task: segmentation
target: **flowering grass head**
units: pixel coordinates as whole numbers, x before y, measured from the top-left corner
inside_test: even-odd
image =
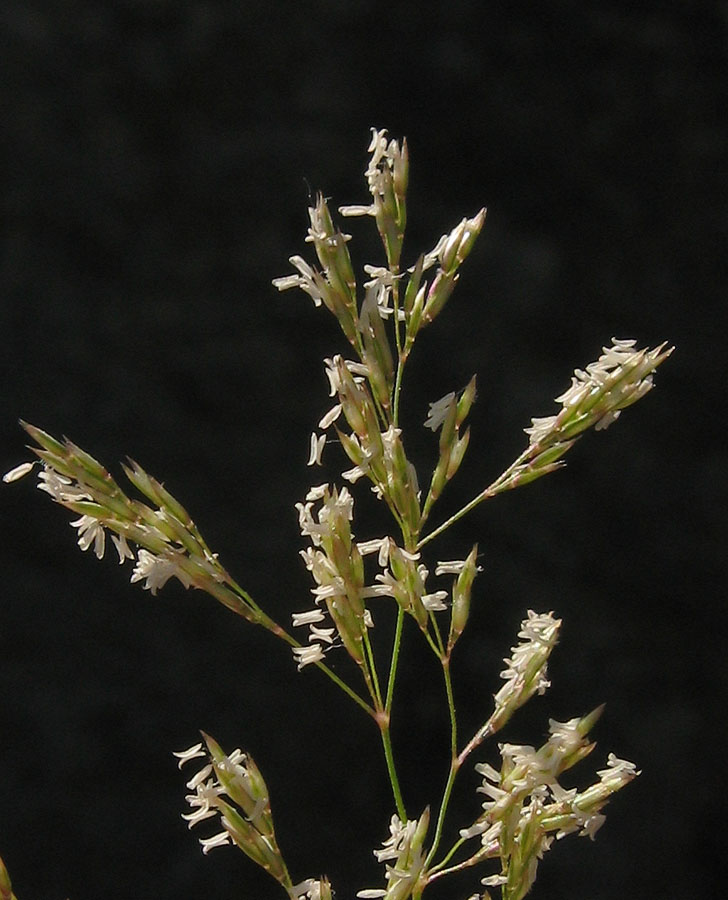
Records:
[[[576,370],[555,414],[531,420],[526,449],[491,482],[477,485],[472,499],[438,526],[429,526],[445,487],[457,476],[472,440],[466,421],[476,397],[476,376],[465,385],[444,385],[445,394],[431,403],[423,426],[434,434],[431,471],[416,471],[401,420],[406,368],[420,331],[443,312],[486,220],[484,208],[460,222],[412,261],[403,260],[407,220],[408,148],[373,128],[365,177],[371,200],[338,208],[343,217],[373,217],[382,245],[382,257],[357,269],[351,253],[352,236],[342,231],[322,194],[311,203],[306,243],[311,244],[316,261],[290,256],[294,272],[272,282],[281,291],[299,288],[337,320],[347,347],[322,361],[329,386],[329,407],[309,437],[308,467],[336,461],[338,476],[313,485],[296,507],[302,542],[300,557],[310,578],[310,595],[291,608],[291,630],[277,622],[229,574],[177,499],[133,460],[123,470],[139,498],[124,492],[104,466],[75,444],[23,423],[38,461],[21,463],[4,476],[7,483],[19,482],[38,466],[38,488],[71,512],[79,546],[101,558],[112,543],[121,564],[130,561],[131,579],[155,595],[173,581],[206,592],[252,624],[261,625],[289,647],[298,672],[318,670],[341,690],[376,724],[393,805],[388,837],[373,855],[385,866],[380,885],[359,891],[362,900],[419,900],[433,882],[460,874],[478,878],[475,899],[497,889],[502,900],[521,900],[532,887],[541,860],[556,842],[573,833],[593,839],[603,822],[606,802],[639,774],[635,765],[610,753],[593,782],[581,790],[561,786],[560,776],[595,750],[590,734],[603,709],[561,722],[550,720],[548,738],[539,748],[507,740],[489,749],[485,742],[508,727],[521,706],[549,688],[548,661],[557,643],[561,621],[551,612],[527,610],[493,696],[484,692],[482,724],[468,740],[462,741],[450,664],[467,630],[472,605],[478,602],[479,542],[466,544],[459,559],[439,559],[430,544],[482,503],[563,467],[565,456],[588,429],[603,430],[652,390],[654,373],[673,351],[665,345],[637,350],[635,340],[613,339],[596,361]],[[331,900],[334,891],[325,875],[294,882],[275,833],[268,788],[252,756],[237,749],[228,755],[209,734],[176,755],[180,768],[197,760],[202,767],[187,783],[187,826],[217,829],[199,840],[204,854],[224,846],[236,848],[269,873],[291,900]],[[413,629],[430,654],[450,728],[449,764],[429,806],[415,818],[400,785],[392,729],[398,670],[403,664],[404,629]],[[475,763],[484,800],[468,823],[452,822],[451,795],[460,771],[477,753],[490,753]],[[387,526],[374,532],[357,520],[356,493],[369,489],[388,513]],[[336,657],[351,660],[353,678],[345,678],[328,665]],[[9,879],[0,862],[0,900],[12,898]],[[389,642],[371,642],[373,628],[392,628]],[[458,838],[448,847],[444,837],[453,826]],[[394,615],[380,615],[386,605]]]

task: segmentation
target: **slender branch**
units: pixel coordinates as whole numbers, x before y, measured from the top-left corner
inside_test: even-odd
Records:
[[[447,854],[439,864],[431,869],[428,878],[428,884],[444,876],[449,875],[473,866],[482,861],[485,857],[481,855],[477,854],[460,863],[448,868],[443,868],[459,848],[465,843],[465,839],[459,838]]]
[[[422,629],[422,632],[428,644],[436,657],[441,658],[441,647],[438,647],[435,641],[430,634],[428,630]]]
[[[431,847],[425,862],[425,867],[431,862],[438,848],[442,835],[444,823],[456,776],[460,768],[460,763],[457,753],[457,725],[456,712],[450,672],[449,659],[448,655],[442,655],[441,660],[449,710],[451,736],[450,740],[451,752],[451,763],[439,810],[438,817]]]
[[[398,815],[403,822],[407,822],[407,817],[400,786],[395,764],[391,739],[389,709],[383,706],[381,691],[372,647],[366,632],[364,638],[364,644],[366,649],[368,668],[371,675],[367,679],[375,706],[374,717],[379,726],[383,746],[386,765]],[[393,689],[393,677],[391,667],[387,692],[387,702],[391,704],[391,693]],[[398,640],[393,649],[393,660],[398,651]],[[367,674],[366,668],[362,666],[362,670]]]
[[[315,663],[316,667],[321,671],[348,696],[370,716],[376,717],[375,709],[371,706],[354,690],[327,666],[320,661]],[[291,647],[299,647],[303,645],[269,616],[261,611],[260,616],[260,624]],[[237,586],[235,586],[248,602],[252,600],[246,592]]]
[[[399,354],[399,356],[395,380],[393,406],[393,423],[397,428],[399,417],[399,404],[404,367],[407,359],[406,355]]]
[[[451,752],[454,759],[457,755],[457,724],[456,713],[449,662],[449,657],[445,657],[442,662],[450,718],[451,736]]]
[[[441,534],[448,528],[463,517],[477,506],[484,500],[494,496],[490,487],[488,487],[443,523],[419,541],[417,548],[418,550]]]
[[[408,817],[406,811],[396,770],[393,754],[389,724],[389,717],[386,713],[380,715],[377,719],[379,725],[386,763],[398,816],[403,823],[408,821]]]
[[[428,881],[433,881],[440,876],[440,872],[447,866],[447,864],[461,846],[465,843],[465,838],[459,837],[440,862],[428,870]],[[453,870],[447,870],[441,874],[446,874]]]
[[[530,445],[491,484],[443,523],[419,541],[417,546],[418,550],[439,535],[485,500],[493,497],[502,492],[515,488],[520,484],[524,483],[524,472],[517,471],[528,460],[533,460],[545,447],[540,443],[535,443]],[[561,467],[562,463],[557,457],[550,465],[544,464],[537,473],[542,475]],[[568,444],[567,449],[574,442],[575,438]],[[427,507],[428,496],[424,506]],[[534,480],[532,474],[530,480]]]
[[[425,868],[429,865],[437,850],[441,839],[446,814],[455,780],[460,767],[456,757],[451,760],[451,763],[441,802],[432,845],[425,861]]]
[[[399,423],[399,407],[404,368],[409,351],[403,348],[402,339],[400,332],[399,309],[399,280],[398,275],[399,271],[398,267],[392,270],[393,277],[392,290],[392,299],[395,339],[398,359],[393,392],[393,400],[392,423],[396,428]]]
[[[372,647],[367,631],[365,629],[363,639],[367,660],[367,668],[361,667],[363,671],[377,710],[382,709],[382,695]]]
[[[515,469],[523,463],[534,451],[534,446],[529,446],[522,452],[518,458],[511,463],[505,471],[480,493],[443,523],[419,541],[417,545],[418,550],[443,532],[453,524],[458,521],[471,511],[483,501],[492,498],[502,491],[510,489],[517,485],[517,481],[509,481]]]
[[[395,266],[390,269],[392,276],[392,295],[393,317],[393,324],[395,335],[395,340],[398,356],[401,360],[402,352],[402,341],[400,331],[399,308],[399,267]]]
[[[493,734],[494,730],[491,725],[491,718],[482,726],[481,726],[465,747],[457,756],[458,764],[462,765],[473,750],[477,748],[485,739]]]
[[[361,697],[341,679],[327,666],[320,662],[316,662],[316,667],[323,672],[348,696],[368,714],[373,717],[376,717],[376,711]]]
[[[398,605],[398,611],[389,673],[387,685],[387,691],[385,703],[385,709],[387,714],[391,714],[391,708],[393,699],[393,695],[402,636],[404,617],[404,611],[402,607]]]

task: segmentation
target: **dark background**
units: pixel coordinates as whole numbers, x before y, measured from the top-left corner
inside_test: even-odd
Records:
[[[177,493],[232,573],[281,621],[310,604],[293,504],[310,486],[342,469],[334,446],[325,475],[305,469],[309,431],[328,406],[321,359],[345,348],[334,322],[303,294],[275,292],[270,279],[289,272],[288,255],[304,252],[308,184],[340,203],[367,202],[363,171],[371,125],[408,137],[411,153],[409,260],[482,204],[490,207],[486,226],[445,315],[424,334],[408,380],[413,457],[424,467],[433,451],[420,427],[428,403],[479,373],[470,457],[442,504],[442,516],[498,474],[521,450],[530,415],[549,415],[573,368],[595,359],[611,335],[678,346],[651,395],[605,433],[587,436],[571,454],[568,470],[485,506],[454,530],[436,557],[461,556],[477,539],[485,568],[476,583],[473,622],[454,664],[465,738],[487,716],[501,661],[527,608],[556,611],[565,622],[551,669],[553,688],[511,723],[503,739],[538,743],[548,724],[607,702],[594,757],[573,774],[583,786],[611,749],[642,766],[643,776],[613,802],[595,843],[570,838],[546,856],[534,894],[535,898],[716,897],[724,785],[725,636],[723,632],[726,462],[721,413],[724,390],[726,186],[726,5],[718,2],[380,2],[313,0],[304,3],[155,0],[51,2],[4,0],[1,27],[2,223],[0,463],[5,471],[27,457],[17,417],[69,436],[113,468],[129,453]],[[170,753],[194,743],[199,727],[253,754],[268,778],[281,841],[296,879],[328,872],[341,900],[381,882],[371,848],[385,837],[391,809],[374,726],[314,670],[297,674],[287,649],[201,595],[172,584],[155,598],[128,583],[130,569],[77,552],[66,514],[26,482],[2,487],[0,645],[0,850],[23,898],[274,898],[281,891],[230,848],[204,857],[180,818],[185,790]],[[411,631],[395,709],[404,790],[414,815],[438,797],[448,752],[438,672]],[[359,264],[377,260],[369,221],[348,223]],[[470,823],[480,802],[469,774],[457,796],[458,824]],[[478,889],[476,876],[431,894],[454,900]],[[343,675],[349,671],[342,652],[331,661]]]

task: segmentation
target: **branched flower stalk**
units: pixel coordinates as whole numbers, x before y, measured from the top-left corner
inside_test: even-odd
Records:
[[[292,612],[291,631],[279,624],[229,574],[184,509],[168,490],[133,460],[123,470],[142,500],[128,495],[101,464],[75,444],[23,423],[37,461],[21,463],[3,477],[13,483],[38,468],[38,488],[71,512],[79,546],[101,558],[111,542],[121,564],[131,561],[131,578],[155,595],[171,579],[205,592],[250,623],[261,626],[290,646],[298,671],[316,666],[377,724],[394,807],[387,840],[373,853],[384,868],[381,886],[361,889],[358,898],[419,899],[432,882],[478,868],[481,886],[468,900],[490,897],[489,889],[499,890],[502,900],[521,900],[533,885],[539,862],[555,841],[571,833],[593,838],[604,820],[603,809],[610,796],[639,774],[634,765],[611,754],[590,787],[563,789],[558,778],[596,748],[590,736],[602,708],[562,723],[551,720],[548,739],[540,748],[500,742],[499,761],[477,761],[485,802],[451,847],[441,846],[458,773],[482,744],[504,728],[519,708],[549,687],[547,665],[562,623],[550,612],[527,611],[483,725],[461,744],[450,666],[452,655],[466,628],[478,565],[478,544],[464,550],[462,560],[425,560],[423,549],[484,501],[562,468],[565,455],[587,429],[603,430],[653,388],[653,373],[673,350],[665,345],[637,350],[635,341],[613,339],[595,362],[576,370],[555,414],[532,420],[524,452],[459,510],[434,528],[427,528],[436,503],[460,467],[471,440],[466,420],[476,397],[476,378],[431,404],[424,425],[437,435],[432,471],[422,480],[408,456],[400,420],[405,367],[420,332],[443,312],[485,221],[485,209],[457,224],[409,265],[403,264],[409,158],[407,147],[373,128],[366,173],[370,202],[340,207],[342,217],[373,217],[382,243],[383,262],[363,266],[366,279],[358,280],[349,251],[350,236],[340,230],[322,194],[310,206],[307,242],[313,245],[316,263],[291,255],[293,273],[272,282],[280,291],[299,288],[335,316],[349,349],[324,360],[331,402],[310,438],[308,465],[320,466],[328,438],[334,436],[346,455],[340,481],[316,483],[296,506],[304,547],[299,553],[313,581],[311,604]],[[325,875],[293,881],[275,835],[268,789],[252,756],[237,749],[228,754],[204,732],[202,741],[176,754],[180,767],[201,759],[201,769],[187,782],[189,811],[182,816],[191,828],[213,819],[218,830],[199,840],[205,854],[223,845],[235,846],[272,876],[291,900],[330,900],[333,890]],[[392,711],[404,629],[408,622],[418,631],[441,669],[450,731],[450,761],[438,799],[414,817],[400,786],[391,734]],[[391,514],[389,533],[356,537],[354,505],[359,482],[366,483]],[[397,611],[388,654],[375,649],[369,637],[382,605],[393,603]],[[325,665],[328,653],[346,652],[359,672],[356,685],[344,680]],[[9,876],[0,860],[0,900],[13,900]],[[303,641],[293,635],[307,629]]]

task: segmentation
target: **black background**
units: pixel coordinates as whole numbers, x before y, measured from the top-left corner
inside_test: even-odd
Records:
[[[424,333],[407,381],[412,454],[422,468],[434,450],[420,426],[429,402],[479,374],[470,457],[442,504],[442,516],[498,474],[521,450],[530,416],[549,414],[572,369],[593,360],[612,335],[677,345],[652,394],[605,433],[586,437],[571,454],[568,470],[485,506],[454,530],[436,557],[461,556],[477,539],[484,569],[476,584],[472,624],[454,664],[464,737],[487,715],[500,664],[527,608],[556,611],[565,622],[551,669],[553,688],[509,725],[504,740],[540,742],[550,715],[563,720],[607,701],[596,754],[573,775],[583,785],[610,749],[639,763],[644,774],[612,803],[596,842],[568,838],[543,861],[534,897],[716,897],[725,695],[723,618],[726,464],[721,411],[724,389],[726,186],[726,7],[719,2],[380,2],[311,0],[305,3],[156,0],[4,2],[1,13],[2,226],[0,461],[4,471],[27,457],[17,417],[69,436],[113,468],[129,453],[180,497],[229,569],[281,621],[310,604],[293,502],[343,466],[333,446],[323,475],[305,468],[309,431],[328,406],[321,359],[345,348],[334,322],[300,293],[278,294],[269,281],[290,271],[287,256],[304,252],[308,184],[340,203],[367,202],[363,176],[370,125],[408,136],[411,158],[409,260],[482,204],[490,208],[486,226],[445,315]],[[280,889],[230,848],[204,857],[182,821],[184,786],[169,752],[189,746],[200,728],[252,753],[267,776],[282,844],[296,879],[328,872],[341,899],[381,880],[370,849],[385,837],[391,808],[374,727],[314,670],[297,674],[287,649],[203,596],[171,584],[155,598],[128,583],[130,570],[77,551],[66,514],[26,482],[2,487],[0,645],[0,848],[21,898],[274,898]],[[404,789],[413,815],[438,798],[448,752],[438,671],[410,632],[395,710]],[[370,221],[348,222],[359,263],[378,260]],[[456,797],[457,825],[470,822],[479,803],[469,774]],[[479,886],[474,876],[432,892],[434,898],[465,898]],[[348,673],[342,652],[331,663]]]

